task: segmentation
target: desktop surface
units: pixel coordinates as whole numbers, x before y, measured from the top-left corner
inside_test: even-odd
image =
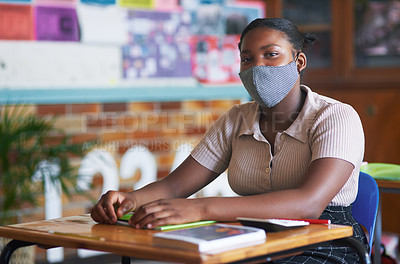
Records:
[[[89,215],[80,215],[49,220],[45,220],[0,227],[0,236],[49,246],[59,246],[73,248],[82,248],[109,252],[123,256],[147,259],[191,263],[226,263],[270,254],[312,244],[351,236],[353,231],[350,226],[313,224],[303,227],[281,232],[267,233],[266,243],[222,252],[216,254],[159,247],[154,246],[152,242],[153,234],[161,231],[137,229],[125,226],[98,224],[91,219]]]

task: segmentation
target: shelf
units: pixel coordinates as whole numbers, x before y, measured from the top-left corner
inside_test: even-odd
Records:
[[[121,102],[157,102],[193,100],[209,100],[232,99],[248,99],[249,95],[243,86],[239,84],[223,85],[202,85],[198,84],[193,86],[163,87],[125,87],[103,88],[91,88],[51,89],[10,89],[4,88],[0,89],[0,104],[51,104],[74,103],[98,103]]]

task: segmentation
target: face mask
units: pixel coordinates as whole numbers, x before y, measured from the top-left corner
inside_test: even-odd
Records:
[[[299,73],[297,71],[296,60],[295,60],[288,64],[283,66],[254,66],[239,73],[240,78],[244,86],[252,98],[261,106],[270,108],[276,105],[284,99],[291,90],[299,77]]]

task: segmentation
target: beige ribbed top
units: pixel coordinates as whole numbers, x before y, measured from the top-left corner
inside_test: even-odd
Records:
[[[261,109],[257,103],[252,102],[232,107],[229,111],[215,122],[192,152],[192,157],[205,167],[217,173],[221,173],[228,169],[228,179],[231,187],[238,195],[251,195],[286,189],[295,188],[300,185],[310,163],[314,160],[327,157],[338,158],[348,161],[354,165],[354,169],[349,179],[344,186],[331,202],[330,205],[349,205],[354,201],[357,194],[359,170],[363,159],[364,151],[364,135],[362,126],[359,116],[351,106],[323,96],[311,91],[308,87],[302,85],[301,88],[308,93],[303,107],[297,118],[287,130],[277,134],[272,155],[269,143],[261,133],[259,122]]]

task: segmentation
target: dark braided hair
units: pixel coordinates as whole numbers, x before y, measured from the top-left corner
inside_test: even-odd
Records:
[[[244,37],[247,33],[256,28],[260,28],[264,27],[280,31],[284,33],[296,52],[302,52],[316,40],[316,38],[313,34],[307,33],[301,33],[297,27],[297,26],[288,20],[281,18],[259,18],[254,20],[249,24],[246,27],[241,34],[240,41],[238,45],[239,50],[241,50],[241,45]]]

